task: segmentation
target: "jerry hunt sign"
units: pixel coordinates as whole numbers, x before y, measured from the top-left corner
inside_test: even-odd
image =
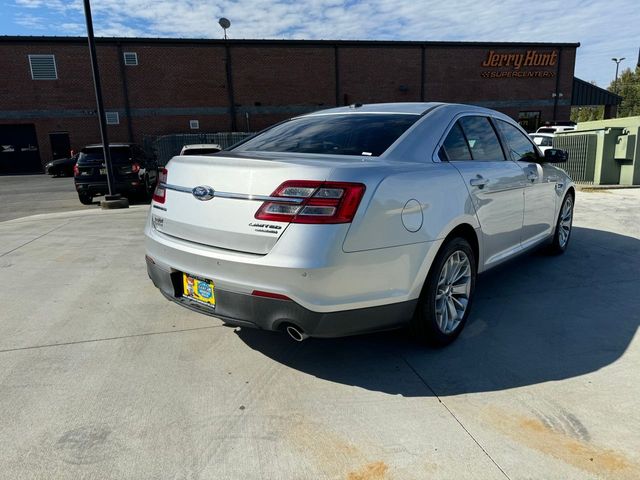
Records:
[[[556,72],[552,70],[523,70],[523,67],[548,67],[557,65],[558,61],[558,51],[552,51],[548,52],[533,50],[528,50],[524,53],[500,53],[492,50],[487,53],[486,59],[480,65],[485,68],[498,68],[501,70],[484,71],[480,73],[483,78],[548,78],[556,76]]]

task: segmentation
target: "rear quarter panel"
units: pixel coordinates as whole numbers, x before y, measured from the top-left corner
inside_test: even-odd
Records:
[[[474,228],[479,228],[473,205],[460,175],[454,167],[447,163],[414,164],[410,169],[402,171],[392,171],[382,178],[375,190],[365,197],[366,204],[360,206],[358,213],[351,226],[343,245],[344,252],[353,252],[442,240],[456,226],[463,223],[468,223]],[[411,231],[403,224],[403,210],[413,221],[421,213],[423,224],[415,231]],[[408,203],[414,199],[419,205],[419,213],[414,202]]]

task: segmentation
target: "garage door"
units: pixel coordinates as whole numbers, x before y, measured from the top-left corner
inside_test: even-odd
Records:
[[[33,173],[38,173],[43,171],[38,147],[35,126],[31,124],[21,125],[0,125],[0,174]]]

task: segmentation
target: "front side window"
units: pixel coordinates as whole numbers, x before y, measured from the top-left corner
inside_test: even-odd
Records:
[[[420,115],[406,114],[333,114],[296,118],[275,126],[232,149],[238,151],[287,152],[363,156],[380,156],[412,125],[419,119]]]
[[[496,123],[502,135],[506,141],[507,149],[512,160],[517,161],[534,161],[538,159],[538,153],[536,148],[527,136],[514,126],[502,120],[497,120]]]
[[[498,161],[505,160],[504,155],[495,131],[487,117],[477,116],[469,116],[460,118],[459,122],[463,130],[469,146],[473,160],[480,161]]]

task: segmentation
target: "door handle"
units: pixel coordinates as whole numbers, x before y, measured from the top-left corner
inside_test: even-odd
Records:
[[[485,178],[480,175],[476,175],[478,176],[469,180],[469,182],[471,186],[475,186],[480,188],[481,190],[486,185],[489,183],[489,179]]]

